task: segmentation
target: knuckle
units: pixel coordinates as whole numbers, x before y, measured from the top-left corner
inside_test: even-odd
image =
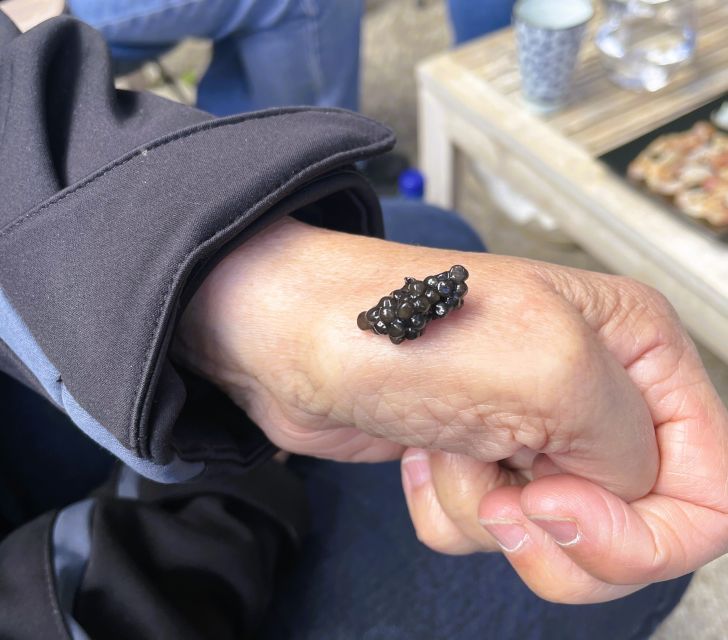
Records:
[[[529,585],[531,589],[536,595],[545,600],[557,604],[580,604],[580,599],[576,593],[570,588],[556,584],[552,585],[543,585],[533,586]]]
[[[445,554],[449,554],[453,553],[456,546],[456,541],[452,535],[438,530],[433,527],[416,527],[416,535],[418,540],[424,545],[436,552]]]
[[[430,549],[436,552],[447,555],[458,555],[472,551],[466,542],[463,535],[456,531],[451,527],[438,526],[437,522],[419,523],[415,522],[415,530],[417,539],[424,545]]]
[[[594,340],[587,325],[578,319],[569,318],[562,322],[550,345],[544,345],[543,357],[540,361],[540,377],[544,382],[550,395],[558,397],[563,389],[570,389],[583,381],[585,375],[589,373],[593,365],[594,355]]]
[[[553,570],[540,572],[527,581],[528,587],[537,595],[543,599],[556,604],[582,604],[601,601],[600,592],[605,585],[579,570],[575,565],[571,569],[557,575]]]
[[[633,286],[635,286],[640,300],[644,305],[647,313],[654,318],[664,318],[672,320],[677,320],[677,315],[674,308],[666,296],[656,289],[644,284],[635,282]]]
[[[669,549],[658,549],[648,566],[645,566],[644,570],[640,575],[640,581],[654,582],[663,579],[670,571],[673,567],[675,563],[673,556]]]
[[[631,316],[652,321],[666,321],[670,324],[679,324],[678,316],[674,308],[666,296],[656,289],[646,284],[624,276],[614,276],[618,289],[621,293],[618,308],[616,315],[626,320]]]
[[[602,358],[588,329],[578,322],[565,323],[564,329],[552,343],[544,348],[538,359],[537,368],[538,382],[535,386],[536,392],[530,400],[533,408],[519,426],[516,437],[518,442],[536,451],[561,449],[569,446],[568,433],[561,433],[560,425],[565,424],[565,419],[570,411],[569,407],[580,406],[590,400],[599,377]]]

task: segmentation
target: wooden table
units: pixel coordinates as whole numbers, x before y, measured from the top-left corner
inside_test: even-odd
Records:
[[[673,82],[660,92],[639,94],[622,90],[609,81],[600,62],[590,34],[585,42],[570,104],[556,114],[534,115],[522,101],[513,30],[509,28],[423,62],[418,68],[420,165],[426,176],[426,200],[449,209],[455,205],[459,161],[466,156],[525,195],[556,219],[563,230],[614,272],[629,275],[658,288],[670,299],[693,334],[728,363],[728,246],[697,232],[656,202],[635,190],[596,158],[728,91],[728,4],[723,0],[697,0],[699,34],[695,62],[681,70]]]

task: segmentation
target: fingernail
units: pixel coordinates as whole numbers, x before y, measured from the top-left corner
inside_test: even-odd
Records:
[[[497,520],[481,520],[481,525],[493,536],[504,551],[511,553],[519,550],[523,545],[527,538],[527,532],[521,525],[513,521]]]
[[[570,546],[576,544],[581,538],[581,534],[575,520],[567,518],[561,518],[546,516],[533,515],[527,517],[543,529],[561,546]]]
[[[408,453],[402,460],[402,464],[406,486],[407,490],[415,489],[423,485],[429,481],[431,476],[429,461],[429,457],[426,451],[421,450]]]

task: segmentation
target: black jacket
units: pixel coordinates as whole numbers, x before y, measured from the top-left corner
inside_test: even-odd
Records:
[[[47,399],[84,433],[128,466],[91,500],[43,516],[14,531],[0,545],[0,638],[113,638],[237,638],[253,629],[270,595],[272,575],[283,546],[294,544],[303,521],[299,487],[283,468],[266,461],[273,449],[258,429],[217,390],[177,368],[168,356],[169,341],[186,302],[221,257],[281,216],[292,214],[309,222],[349,232],[382,236],[381,214],[373,191],[353,168],[354,162],[392,147],[391,131],[360,115],[333,109],[287,108],[216,119],[197,110],[150,95],[114,90],[106,46],[94,30],[66,16],[51,20],[22,35],[0,11],[0,370]],[[215,519],[214,534],[200,524]]]

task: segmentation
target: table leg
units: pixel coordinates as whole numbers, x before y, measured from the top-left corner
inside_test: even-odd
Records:
[[[418,134],[420,167],[425,177],[425,198],[428,203],[447,209],[452,209],[454,205],[455,150],[449,136],[445,111],[437,98],[425,88],[420,87],[418,98],[419,104],[419,113]]]

